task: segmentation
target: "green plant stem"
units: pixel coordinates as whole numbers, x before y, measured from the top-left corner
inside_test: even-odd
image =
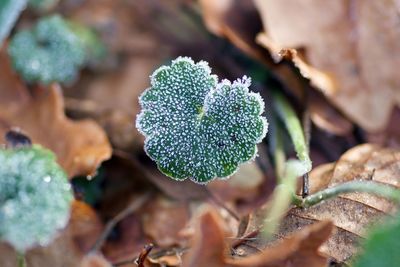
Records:
[[[320,191],[305,198],[301,199],[300,197],[294,196],[292,201],[294,205],[304,208],[310,207],[319,203],[323,201],[337,196],[341,194],[355,192],[362,192],[374,194],[394,201],[400,203],[400,190],[396,189],[391,186],[372,181],[367,181],[353,181],[340,184],[334,187],[328,188]]]
[[[276,231],[278,228],[280,220],[281,221],[292,202],[292,198],[295,193],[297,177],[297,173],[299,172],[299,168],[302,169],[302,163],[297,160],[290,160],[286,162],[284,178],[280,179],[281,182],[275,189],[272,196],[271,205],[265,218],[264,223],[263,235],[265,239],[269,239]]]
[[[278,229],[279,223],[285,215],[287,210],[290,206],[295,195],[296,185],[297,178],[307,173],[311,170],[311,161],[309,157],[309,152],[308,147],[300,121],[295,112],[285,98],[280,93],[274,93],[274,105],[277,112],[287,129],[290,137],[294,145],[295,150],[297,154],[298,160],[289,160],[284,163],[285,157],[283,151],[283,145],[280,139],[280,131],[277,126],[275,134],[276,145],[274,154],[275,160],[275,166],[278,178],[279,184],[275,189],[272,196],[271,204],[264,221],[263,235],[265,239],[269,239],[276,231]]]
[[[24,253],[18,252],[17,255],[18,267],[26,267],[26,262]]]
[[[290,137],[294,145],[295,150],[297,154],[298,159],[303,163],[303,167],[297,175],[301,176],[310,171],[312,166],[311,161],[309,157],[309,151],[308,147],[300,121],[295,112],[287,101],[282,94],[278,93],[274,93],[274,105],[277,112],[281,119],[284,123],[288,131]]]

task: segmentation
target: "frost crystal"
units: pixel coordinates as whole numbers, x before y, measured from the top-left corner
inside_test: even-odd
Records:
[[[8,50],[12,60],[13,66],[23,77],[27,82],[40,82],[46,84],[56,81],[61,82],[71,82],[76,78],[79,69],[85,62],[85,47],[79,39],[77,35],[72,31],[67,22],[57,15],[46,17],[40,20],[33,29],[20,31],[12,38]]]
[[[180,57],[173,61],[171,66],[164,66],[155,71],[151,77],[151,88],[147,89],[140,97],[140,102],[142,110],[137,119],[136,125],[140,132],[146,137],[145,146],[145,151],[157,164],[159,169],[166,175],[178,180],[189,178],[195,182],[204,184],[217,177],[223,178],[232,175],[237,169],[239,164],[254,158],[257,152],[256,144],[264,138],[267,130],[267,122],[265,118],[260,116],[264,110],[264,103],[260,95],[249,91],[251,80],[245,77],[232,83],[226,80],[219,83],[216,75],[211,75],[211,70],[206,62],[194,63],[190,58]]]
[[[0,148],[0,239],[10,243],[19,251],[23,252],[36,245],[47,245],[54,237],[57,230],[66,226],[69,216],[70,205],[73,198],[70,187],[66,175],[59,165],[55,161],[55,157],[53,153],[37,145],[28,148],[26,147],[14,149],[8,149]]]

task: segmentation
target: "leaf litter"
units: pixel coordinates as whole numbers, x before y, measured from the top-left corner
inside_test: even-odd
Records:
[[[102,194],[92,208],[81,202],[74,203],[70,224],[48,248],[34,249],[28,256],[28,266],[62,266],[109,267],[125,261],[130,263],[120,266],[137,266],[134,262],[142,255],[143,249],[153,243],[152,249],[144,257],[142,266],[323,266],[335,262],[347,262],[359,249],[359,241],[363,239],[369,226],[380,223],[387,214],[393,214],[397,208],[392,202],[364,193],[349,193],[307,209],[292,208],[287,212],[274,239],[266,243],[260,236],[262,221],[269,204],[268,199],[274,187],[276,178],[271,167],[266,171],[264,164],[270,160],[264,144],[260,147],[261,162],[254,162],[241,169],[230,180],[213,182],[206,187],[187,182],[180,183],[163,176],[144,155],[141,149],[143,142],[133,126],[133,119],[138,112],[137,96],[149,86],[148,75],[158,66],[179,54],[210,61],[217,73],[229,78],[258,73],[272,78],[257,80],[255,85],[263,96],[273,90],[281,90],[292,99],[291,103],[300,111],[310,112],[312,121],[322,132],[313,130],[311,140],[312,160],[325,165],[315,166],[310,175],[310,193],[351,180],[371,180],[397,187],[398,153],[396,149],[397,132],[394,126],[397,122],[396,111],[392,114],[391,123],[387,124],[392,107],[396,105],[396,91],[391,89],[397,82],[390,67],[398,59],[387,55],[397,49],[389,39],[381,48],[375,43],[361,59],[360,71],[352,72],[341,69],[354,63],[357,51],[350,47],[346,34],[355,29],[368,31],[372,21],[386,21],[381,16],[394,17],[380,3],[360,3],[350,8],[359,15],[354,25],[345,20],[332,35],[343,41],[340,49],[329,48],[333,54],[342,52],[337,62],[322,50],[331,40],[324,34],[315,34],[305,45],[301,42],[306,35],[297,27],[286,28],[287,16],[269,17],[270,12],[252,2],[222,1],[219,8],[215,1],[200,1],[206,24],[191,18],[201,16],[197,5],[187,1],[171,1],[170,5],[155,1],[86,1],[80,6],[72,0],[59,2],[55,10],[97,29],[110,51],[102,66],[91,66],[83,71],[78,82],[61,89],[56,85],[45,88],[32,86],[28,89],[12,70],[4,53],[0,53],[2,72],[0,76],[0,134],[15,125],[34,140],[53,150],[71,178],[77,175],[104,174],[100,187]],[[136,210],[123,217],[113,228],[100,251],[91,251],[106,225],[146,191],[153,196]],[[359,85],[371,62],[388,62],[382,70],[367,78],[367,90]],[[296,48],[299,61],[292,66],[292,58],[284,58],[276,65],[273,59],[282,48]],[[0,262],[2,266],[15,266],[13,249],[0,244]],[[360,35],[360,51],[365,51],[364,43],[384,25],[380,22],[371,31]],[[331,24],[344,18],[345,4],[329,4],[335,7]],[[294,18],[311,23],[306,10],[288,6],[295,11]],[[301,41],[288,45],[277,37],[286,31]],[[261,69],[247,62],[241,51],[263,65]],[[18,27],[32,23],[32,17],[24,15]],[[310,83],[298,74],[311,68]],[[264,30],[269,42],[261,42],[257,35]],[[318,80],[321,76],[334,87],[333,91]],[[264,3],[278,8],[284,4],[272,0]],[[313,25],[320,27],[324,21],[319,15]],[[211,32],[227,40],[208,36],[207,28]],[[386,85],[380,96],[378,88],[377,83]],[[339,158],[331,156],[351,148]],[[367,140],[378,144],[355,145]],[[316,144],[313,140],[322,140],[326,147]],[[84,195],[91,191],[86,188],[80,188]],[[110,161],[103,162],[111,157],[111,143],[114,154]],[[323,93],[310,91],[313,86]],[[263,46],[272,51],[270,56]],[[321,7],[315,4],[315,13]],[[381,11],[370,14],[373,9]],[[230,212],[239,217],[237,221]]]

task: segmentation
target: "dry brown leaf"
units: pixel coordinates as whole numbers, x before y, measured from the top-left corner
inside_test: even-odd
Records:
[[[310,79],[331,101],[335,105],[353,120],[368,131],[378,131],[386,128],[393,106],[400,104],[400,80],[396,69],[400,62],[400,35],[397,25],[399,21],[398,8],[395,2],[390,0],[374,1],[335,1],[323,2],[316,0],[256,0],[255,2],[262,17],[265,33],[260,41],[264,45],[274,54],[284,48],[300,48],[305,51],[304,61],[300,58],[296,58],[296,64]]]
[[[32,267],[55,266],[80,266],[81,261],[90,248],[93,244],[95,240],[102,230],[102,224],[97,216],[95,211],[89,206],[83,202],[75,201],[72,206],[71,219],[66,229],[61,231],[59,236],[48,246],[35,248],[29,251],[26,256],[27,266]],[[16,267],[17,265],[15,251],[9,246],[4,244],[0,244],[0,266],[5,267]]]
[[[64,113],[64,107],[61,89],[58,85],[53,85],[48,88],[37,88],[31,96],[28,91],[17,78],[10,68],[10,63],[7,56],[3,50],[0,54],[0,66],[2,70],[0,74],[0,79],[1,83],[0,90],[0,130],[0,143],[4,143],[4,133],[13,127],[17,127],[30,137],[34,143],[38,143],[50,149],[57,155],[57,159],[60,164],[66,171],[69,177],[80,175],[90,175],[94,173],[101,162],[107,159],[111,156],[111,147],[103,130],[94,122],[90,120],[78,121],[73,121],[67,118]]]
[[[85,256],[80,266],[83,267],[112,267],[112,266],[102,255],[98,254],[90,254],[86,256]]]
[[[176,254],[177,255],[168,255],[157,258],[153,258],[150,256],[146,258],[146,262],[147,261],[145,264],[146,267],[162,267],[166,266],[171,267],[175,267],[182,266],[182,261],[180,255]]]
[[[308,92],[309,96],[309,101],[308,99],[309,107],[310,118],[317,127],[323,129],[329,133],[334,134],[340,136],[345,136],[351,133],[353,129],[353,124],[346,118],[337,111],[321,94],[321,93],[314,90]]]
[[[328,260],[326,256],[322,255],[318,252],[319,247],[326,241],[331,234],[333,229],[333,224],[328,221],[320,221],[308,227],[306,227],[281,241],[279,244],[266,248],[263,252],[240,259],[227,260],[229,265],[240,267],[301,267],[305,266],[314,267],[318,267],[327,266]]]
[[[205,207],[195,226],[195,230],[190,249],[183,257],[183,266],[188,267],[200,267],[204,266],[215,267],[221,267],[225,266],[225,257],[227,245],[225,238],[227,230],[222,218],[215,210],[210,207]]]
[[[229,39],[233,44],[246,53],[256,59],[266,64],[276,77],[300,99],[304,97],[305,84],[291,68],[286,64],[275,64],[263,48],[254,41],[261,28],[261,20],[253,1],[227,0],[220,1],[206,0],[199,1],[202,11],[203,18],[207,28],[213,33],[219,36]],[[353,126],[323,98],[311,92],[313,98],[310,102],[310,110],[311,118],[317,126],[337,135],[344,135],[349,133]],[[317,102],[315,98],[319,98]]]
[[[264,204],[267,198],[269,197],[273,187],[273,179],[267,175],[264,174],[257,165],[255,161],[253,161],[242,165],[236,173],[227,180],[215,180],[206,186],[218,200],[233,206],[238,213],[243,214],[247,214]]]
[[[329,186],[333,186],[337,184],[353,180],[362,180],[360,179],[370,180],[391,185],[396,187],[400,187],[400,149],[384,148],[376,145],[364,144],[353,148],[344,153],[336,164]],[[345,199],[346,198],[363,203],[384,212],[389,213],[393,212],[397,209],[396,205],[386,199],[377,197],[369,194],[354,193],[344,195]]]
[[[387,147],[400,148],[400,124],[398,123],[400,120],[400,108],[395,108],[395,109],[392,114],[388,124],[386,128],[380,132],[372,133],[367,133],[366,140],[367,138],[368,143],[372,143]]]
[[[364,193],[349,193],[333,199],[327,200],[320,204],[306,209],[293,208],[282,223],[283,225],[280,234],[285,235],[289,232],[296,230],[298,226],[309,224],[309,221],[324,220],[329,219],[338,227],[339,231],[333,236],[329,240],[326,245],[322,247],[322,251],[339,261],[344,261],[349,259],[356,251],[357,241],[360,237],[364,237],[366,229],[373,223],[377,223],[387,214],[393,213],[397,208],[395,204],[383,198],[377,197],[373,195]],[[400,151],[397,149],[387,148],[383,148],[377,145],[367,144],[363,144],[355,147],[345,152],[335,164],[330,164],[322,165],[314,169],[310,174],[310,181],[311,193],[346,182],[353,180],[371,180],[399,187],[400,183],[399,172],[400,174]]]
[[[251,56],[263,60],[263,62],[271,65],[271,62],[260,47],[253,42],[256,35],[261,29],[262,25],[258,14],[252,1],[228,0],[212,1],[214,0],[200,0],[199,2],[201,6],[204,21],[208,29],[213,33],[219,36],[228,38],[235,45]]]
[[[266,248],[262,252],[242,258],[233,258],[229,256],[226,250],[228,244],[227,240],[226,227],[220,215],[212,209],[207,209],[200,217],[196,227],[195,235],[192,241],[192,246],[187,254],[183,257],[183,266],[188,267],[206,266],[219,267],[282,267],[287,266],[295,267],[310,266],[315,267],[326,266],[327,258],[318,252],[319,248],[331,234],[333,227],[332,223],[327,221],[314,224],[299,231],[278,243]]]
[[[190,218],[189,207],[187,202],[181,202],[169,200],[164,197],[159,196],[146,206],[144,213],[141,215],[144,232],[153,239],[154,244],[160,247],[167,247],[177,245],[184,243],[183,237],[179,233],[184,229]]]

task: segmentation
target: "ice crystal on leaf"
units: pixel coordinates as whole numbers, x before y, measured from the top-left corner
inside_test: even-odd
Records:
[[[140,100],[142,110],[137,119],[137,128],[146,137],[145,146],[145,151],[157,164],[159,169],[166,175],[178,180],[189,178],[195,182],[204,184],[217,177],[222,178],[232,175],[237,169],[239,164],[254,158],[257,152],[256,144],[264,138],[267,130],[267,121],[261,115],[264,110],[264,103],[260,95],[249,91],[251,80],[245,77],[232,83],[226,80],[219,83],[216,75],[211,75],[211,70],[206,62],[194,63],[190,58],[180,57],[173,61],[171,66],[164,66],[155,71],[151,77],[151,87],[141,95]]]
[[[30,30],[23,30],[14,35],[10,43],[8,50],[12,60],[13,66],[22,76],[27,82],[40,82],[44,84],[48,84],[55,81],[60,82],[72,82],[77,76],[79,68],[85,63],[85,47],[63,18],[57,15],[43,18]]]
[[[53,153],[37,145],[30,147],[25,147],[10,149],[0,148],[0,239],[9,243],[14,246],[16,250],[23,252],[36,245],[47,245],[54,237],[58,229],[65,227],[69,218],[70,205],[73,197],[71,191],[66,175],[62,169],[55,161],[55,157]]]

